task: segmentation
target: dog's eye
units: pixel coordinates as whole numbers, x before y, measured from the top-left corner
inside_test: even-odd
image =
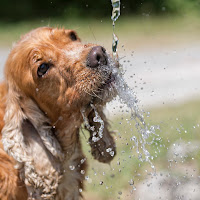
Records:
[[[72,41],[76,41],[77,39],[77,37],[75,33],[73,32],[70,33],[70,38]]]
[[[37,73],[38,77],[42,77],[48,70],[49,68],[49,64],[45,63],[41,64],[38,68]]]

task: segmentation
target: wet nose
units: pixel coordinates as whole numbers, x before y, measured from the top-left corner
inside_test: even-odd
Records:
[[[96,68],[100,66],[108,64],[107,63],[107,57],[105,48],[104,48],[101,46],[97,46],[93,47],[88,55],[87,62],[87,66],[91,68]]]

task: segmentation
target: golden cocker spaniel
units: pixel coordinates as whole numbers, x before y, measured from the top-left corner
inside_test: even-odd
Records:
[[[83,181],[85,177],[86,163],[86,159],[82,152],[79,136],[79,130],[84,120],[85,126],[90,133],[89,143],[91,147],[91,152],[94,158],[104,163],[109,163],[113,158],[116,152],[114,140],[108,128],[108,124],[105,116],[103,112],[103,106],[112,99],[116,92],[113,82],[115,81],[115,76],[114,69],[116,65],[102,46],[91,44],[82,44],[75,31],[48,27],[43,27],[34,30],[22,37],[19,42],[15,44],[8,57],[5,67],[5,80],[0,86],[0,127],[1,131],[0,136],[0,200],[23,200],[27,199],[46,200],[77,200],[81,198],[81,192],[83,188]]]

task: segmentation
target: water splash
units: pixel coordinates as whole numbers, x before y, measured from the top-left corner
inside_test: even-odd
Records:
[[[83,108],[82,107],[81,112],[83,119],[85,125],[88,130],[94,131],[95,127],[94,129],[94,126],[90,126],[88,119],[85,113],[85,108]]]
[[[115,27],[115,23],[118,18],[119,18],[120,14],[120,0],[111,0],[112,6],[113,7],[112,14],[111,18],[113,22],[113,36],[112,49],[113,59],[114,57],[115,61],[118,61],[118,56],[117,52],[118,40],[119,42],[118,38],[114,32]]]
[[[148,127],[148,126],[145,122],[143,114],[140,110],[138,106],[138,101],[135,92],[130,89],[124,79],[123,74],[122,67],[118,65],[116,68],[116,63],[120,64],[119,63],[117,51],[118,39],[114,32],[115,24],[116,20],[120,17],[120,0],[111,0],[112,5],[113,9],[111,18],[113,22],[113,41],[112,45],[113,59],[114,60],[110,59],[109,62],[112,73],[115,79],[113,86],[117,92],[120,99],[122,103],[126,104],[131,110],[131,120],[135,120],[135,126],[139,134],[137,138],[134,134],[130,139],[130,141],[133,141],[135,145],[137,154],[140,161],[146,161],[150,163],[152,168],[154,169],[154,166],[151,161],[153,157],[152,157],[147,149],[147,145],[150,145],[154,142],[147,142],[152,135],[157,136],[156,131],[157,127],[153,126]],[[90,104],[91,108],[95,111],[95,116],[93,119],[94,122],[100,123],[100,126],[98,130],[95,130],[95,127],[90,125],[83,109],[81,111],[85,125],[87,129],[93,131],[92,141],[95,142],[99,141],[103,136],[104,123],[97,111],[96,107],[92,104]],[[107,149],[108,152],[112,150]]]
[[[112,6],[113,7],[111,19],[112,19],[113,23],[115,23],[115,21],[119,18],[120,14],[120,0],[111,0]]]
[[[142,161],[144,160],[150,163],[152,168],[154,169],[154,166],[150,160],[152,157],[146,147],[148,142],[147,141],[150,136],[154,135],[158,136],[155,131],[157,130],[154,126],[148,127],[145,122],[144,117],[138,106],[138,101],[135,94],[128,86],[125,81],[123,77],[122,66],[121,69],[117,69],[113,68],[113,74],[115,74],[115,82],[114,86],[122,103],[126,104],[131,110],[132,116],[131,114],[131,119],[135,121],[135,125],[137,130],[140,134],[139,139],[135,136],[133,136],[130,140],[134,142],[136,147],[136,151],[138,154],[138,158]],[[119,41],[118,37],[114,34],[115,24],[116,20],[119,18],[120,14],[120,0],[111,0],[112,6],[113,7],[112,14],[111,18],[113,22],[113,36],[112,49],[113,57],[114,61],[118,63],[118,64],[120,68],[119,61],[117,51],[118,41]],[[140,146],[142,150],[141,154],[139,150],[139,145]],[[145,158],[146,159],[143,159],[143,154]]]
[[[126,83],[123,77],[123,73],[119,71],[118,71],[117,75],[116,73],[115,85],[114,85],[120,99],[121,103],[125,104],[130,108],[131,112],[131,120],[135,120],[135,126],[139,134],[139,138],[138,139],[135,135],[129,140],[133,141],[136,147],[136,151],[138,155],[138,159],[143,162],[144,161],[146,161],[150,163],[152,168],[154,169],[154,165],[151,161],[152,157],[147,149],[147,145],[153,144],[151,143],[153,142],[147,142],[149,138],[153,135],[158,137],[159,135],[156,134],[156,130],[160,128],[156,126],[152,126],[148,127],[148,126],[145,122],[144,116],[142,112],[140,110],[138,106],[138,101],[135,92],[130,89]],[[143,150],[140,153],[139,147]]]
[[[96,131],[94,126],[90,126],[87,116],[86,116],[84,108],[81,109],[81,113],[84,121],[84,123],[87,129],[92,131],[93,132],[92,141],[94,142],[98,142],[103,136],[104,125],[104,121],[103,121],[98,113],[97,109],[96,108],[93,104],[90,104],[90,105],[93,109],[95,113],[95,117],[93,119],[94,122],[100,123],[100,126],[98,130],[97,129]]]

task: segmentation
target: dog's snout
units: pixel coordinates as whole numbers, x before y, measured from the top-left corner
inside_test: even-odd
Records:
[[[88,55],[87,62],[87,66],[91,68],[96,68],[100,66],[108,64],[107,63],[107,57],[105,48],[104,48],[101,46],[97,46],[93,47]]]

